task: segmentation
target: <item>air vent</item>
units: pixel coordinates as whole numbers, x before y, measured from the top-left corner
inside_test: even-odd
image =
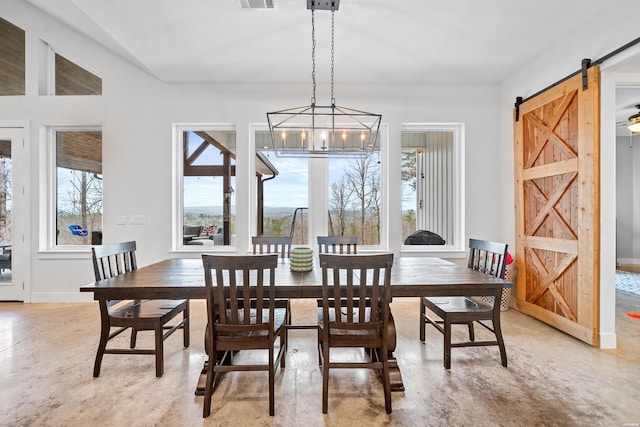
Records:
[[[271,9],[275,8],[275,0],[239,0],[239,5],[240,3],[241,8],[254,9]]]

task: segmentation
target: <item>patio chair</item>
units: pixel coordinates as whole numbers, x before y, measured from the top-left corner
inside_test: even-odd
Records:
[[[0,253],[0,272],[2,272],[6,269],[11,269],[12,267],[12,250],[11,246],[7,246],[2,248],[2,253]]]
[[[81,225],[73,224],[68,226],[69,229],[72,234],[73,235],[77,236],[84,237],[88,235],[88,230],[84,229]]]

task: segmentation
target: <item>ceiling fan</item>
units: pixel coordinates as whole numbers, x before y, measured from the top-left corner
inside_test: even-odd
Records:
[[[636,105],[635,104],[635,108],[639,110],[634,114],[628,118],[628,127],[631,132],[640,132],[640,104]]]
[[[635,107],[638,110],[625,121],[616,122],[616,126],[625,126],[629,129],[631,133],[640,133],[640,104],[636,104]]]

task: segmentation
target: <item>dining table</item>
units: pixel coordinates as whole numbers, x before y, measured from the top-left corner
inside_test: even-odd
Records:
[[[92,292],[95,300],[150,299],[206,299],[203,264],[201,259],[172,258],[157,262],[117,276],[80,286],[80,292]],[[481,296],[485,292],[499,288],[510,288],[514,285],[507,281],[437,257],[395,257],[391,275],[391,297],[454,296]],[[275,272],[275,297],[292,299],[301,298],[317,299],[322,297],[322,273],[316,257],[312,270],[307,272],[295,272],[290,269],[288,260],[280,260]],[[404,387],[400,369],[394,356],[396,337],[395,325],[391,319],[389,328],[391,381],[393,391],[403,391]],[[203,394],[202,379],[196,390],[196,394]]]

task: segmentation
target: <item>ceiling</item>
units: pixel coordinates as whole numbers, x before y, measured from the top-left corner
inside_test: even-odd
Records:
[[[335,16],[335,81],[347,83],[499,82],[598,14],[615,4],[616,0],[546,0],[524,1],[502,0],[394,0],[342,0]],[[241,9],[239,0],[26,0],[143,68],[164,82],[269,83],[310,83],[311,65],[311,12],[307,10],[305,0],[275,0],[276,9]],[[318,79],[328,81],[330,66],[330,11],[317,10],[316,14],[317,64]]]
[[[342,0],[335,16],[335,84],[344,83],[498,83],[541,54],[557,40],[570,36],[575,30],[616,4],[616,0],[543,0],[525,1],[503,0]],[[311,83],[311,12],[307,10],[305,0],[274,0],[275,9],[242,9],[238,0],[26,0],[161,80],[170,83]],[[330,80],[330,11],[318,10],[316,14],[316,77],[319,84]],[[640,102],[640,90],[632,90],[621,104],[632,106],[619,113],[619,122],[634,112],[633,104]],[[640,71],[640,60],[630,65]]]

